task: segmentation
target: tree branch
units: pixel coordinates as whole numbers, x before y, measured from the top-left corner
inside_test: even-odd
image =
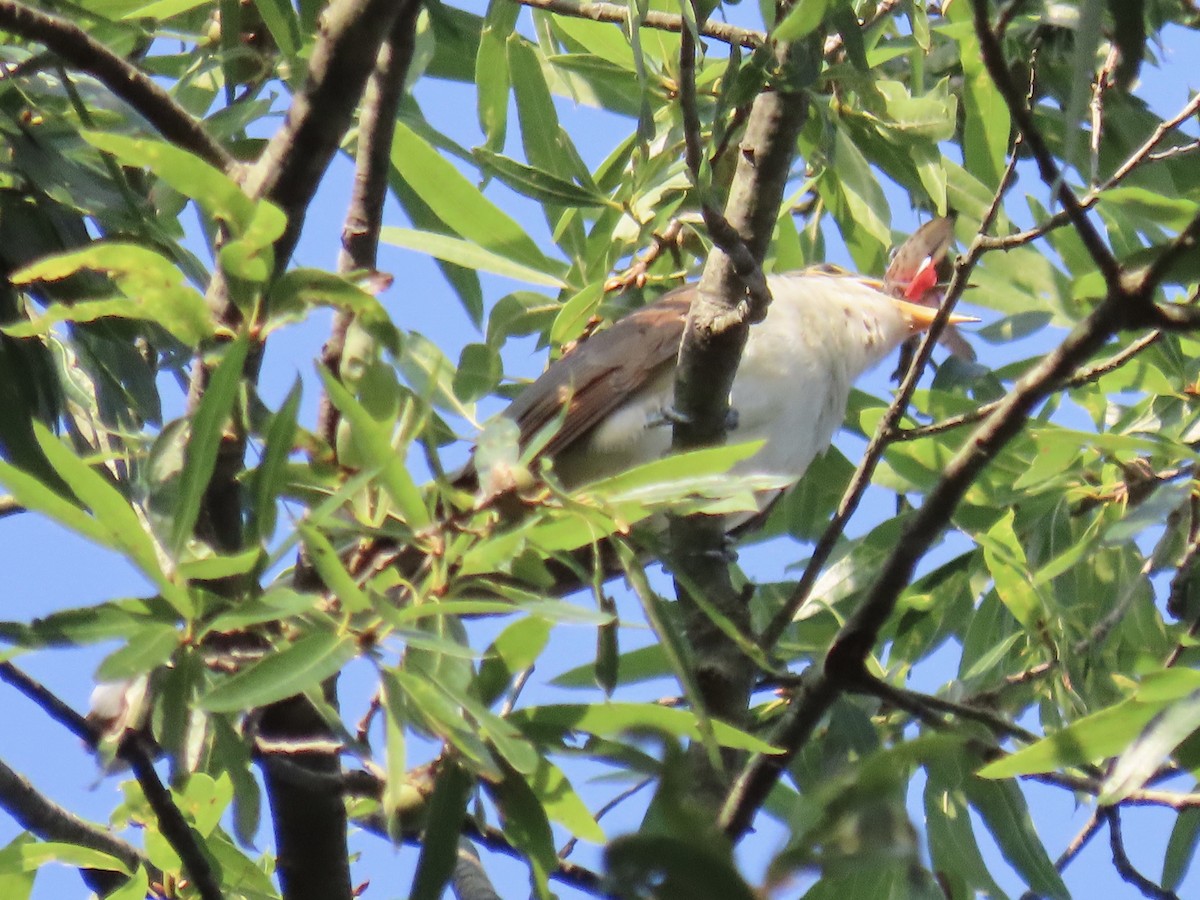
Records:
[[[1144,896],[1158,900],[1179,900],[1177,893],[1165,889],[1144,876],[1134,867],[1126,852],[1123,839],[1119,809],[1110,807],[1103,812],[1110,831],[1110,845],[1114,866],[1123,879],[1141,892]]]
[[[45,841],[62,842],[103,852],[119,860],[132,872],[141,866],[146,869],[152,880],[162,882],[163,876],[139,849],[102,828],[87,821],[55,803],[36,790],[29,781],[0,761],[0,804],[21,827]],[[109,894],[127,880],[124,874],[103,870],[81,869],[81,874],[88,886],[101,895]]]
[[[0,28],[44,45],[74,68],[91,74],[142,116],[168,141],[199,156],[210,164],[226,172],[233,172],[237,164],[235,158],[207,132],[204,126],[179,105],[149,76],[92,38],[76,24],[31,8],[13,0],[0,0]]]
[[[730,226],[731,235],[711,235],[719,246],[710,254],[691,306],[681,346],[674,391],[679,418],[674,427],[673,444],[676,451],[723,442],[729,414],[729,394],[753,316],[745,300],[746,288],[735,260],[719,247],[741,248],[761,280],[761,265],[774,230],[799,133],[808,110],[801,82],[807,71],[815,78],[816,43],[779,46],[775,53],[780,72],[776,90],[761,92],[753,103],[723,218],[711,215],[712,224]],[[697,603],[690,600],[685,584],[698,585],[707,593],[705,599],[742,634],[750,634],[749,606],[732,582],[725,550],[724,528],[719,517],[702,516],[670,520],[670,562],[680,576],[675,580],[686,632],[694,653],[697,686],[712,716],[735,724],[745,720],[756,666]],[[693,750],[698,792],[716,808],[727,787],[728,776],[715,770],[697,745]],[[687,68],[689,53],[695,52],[689,33],[682,38],[681,68]],[[687,127],[690,144],[697,143],[699,125],[692,109]],[[698,170],[698,156],[695,146],[688,154]],[[694,84],[682,84],[681,98],[694,89]]]
[[[573,0],[513,0],[525,6],[561,15],[629,26],[629,8],[614,3],[600,2],[577,2]],[[762,32],[732,26],[725,23],[707,21],[697,27],[701,35],[718,41],[751,49],[757,49],[766,43],[766,37]],[[681,16],[653,10],[648,10],[638,21],[639,26],[681,34],[686,30]]]
[[[399,15],[413,16],[420,0],[336,0],[322,12],[321,33],[311,57],[304,89],[294,97],[282,127],[274,134],[244,180],[247,192],[253,197],[267,197],[280,206],[288,216],[288,229],[276,244],[276,266],[281,269],[287,264],[299,235],[307,209],[319,183],[352,120],[364,88],[376,64],[377,53]]]
[[[1043,181],[1058,198],[1066,214],[1103,277],[1110,293],[1120,290],[1120,267],[1075,194],[1067,184],[1051,152],[1037,127],[1026,99],[1015,85],[1001,47],[988,22],[988,0],[972,0],[976,35],[979,41],[982,60],[995,86],[1003,98],[1021,137],[1030,150]]]
[[[391,162],[391,151],[396,119],[415,45],[414,20],[420,6],[410,3],[381,48],[364,95],[359,121],[352,192],[342,231],[342,249],[337,268],[343,273],[376,270],[379,236]],[[353,316],[345,310],[339,310],[335,317],[330,336],[322,350],[321,363],[333,376],[338,377],[347,332]],[[331,446],[335,446],[338,412],[323,392],[318,413],[317,433]]]
[[[186,873],[203,900],[221,900],[222,894],[219,882],[199,841],[153,767],[153,762],[135,734],[128,731],[118,744],[116,756],[130,765],[146,799],[157,819],[160,832],[179,856]],[[11,685],[35,703],[52,718],[94,749],[99,746],[100,736],[89,722],[42,685],[7,661],[0,664],[0,679]]]

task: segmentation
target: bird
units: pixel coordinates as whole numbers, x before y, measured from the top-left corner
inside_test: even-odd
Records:
[[[826,264],[766,277],[772,300],[764,321],[751,327],[730,394],[734,441],[764,441],[759,450],[733,467],[730,475],[761,475],[790,486],[798,482],[817,455],[827,449],[844,419],[850,392],[856,380],[909,338],[929,328],[937,312],[940,293],[939,276],[953,238],[953,219],[945,216],[926,223],[896,252],[883,279],[866,278]],[[591,336],[556,361],[516,397],[502,414],[517,425],[520,447],[559,423],[538,454],[550,459],[554,475],[565,488],[573,489],[668,455],[672,442],[673,392],[677,355],[696,285],[685,284]],[[782,492],[765,491],[759,502],[760,512]],[[969,316],[950,315],[949,323],[977,321]]]

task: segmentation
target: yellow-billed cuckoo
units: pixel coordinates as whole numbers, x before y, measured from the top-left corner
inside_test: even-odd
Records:
[[[773,300],[764,321],[751,328],[729,399],[736,425],[731,440],[765,440],[763,448],[735,468],[733,474],[764,474],[794,484],[817,455],[825,450],[842,423],[852,383],[909,337],[930,327],[940,299],[938,272],[952,240],[952,219],[939,217],[923,226],[896,253],[882,281],[853,275],[825,265],[767,278]],[[661,457],[670,450],[674,372],[685,321],[697,287],[685,284],[593,336],[553,364],[514,400],[504,414],[517,423],[522,445],[561,415],[563,421],[541,453],[553,459],[554,472],[566,487],[574,487]],[[968,317],[951,316],[949,322],[974,321]]]

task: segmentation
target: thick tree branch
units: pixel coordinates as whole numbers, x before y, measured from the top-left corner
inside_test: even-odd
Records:
[[[168,141],[195,154],[222,171],[231,172],[237,167],[235,158],[210,135],[202,125],[180,106],[149,76],[93,39],[78,25],[10,0],[0,0],[0,29],[43,44],[72,67],[91,74],[140,114]]]
[[[815,44],[779,46],[776,57],[779,73],[775,90],[761,93],[753,104],[724,215],[709,217],[722,228],[726,222],[734,235],[712,235],[719,245],[742,249],[761,280],[761,264],[774,230],[797,139],[808,109],[800,82],[806,72],[815,77],[818,53]],[[679,574],[675,588],[681,601],[686,632],[694,652],[697,685],[711,715],[736,724],[745,719],[755,672],[754,664],[697,603],[689,602],[685,584],[702,586],[706,600],[742,634],[750,634],[748,604],[733,584],[723,551],[725,539],[720,518],[702,516],[670,521],[671,564]],[[714,249],[705,266],[681,344],[675,387],[675,406],[680,415],[674,430],[674,448],[687,449],[723,442],[729,413],[729,393],[752,319],[744,282],[732,257],[720,249]],[[718,806],[729,776],[715,770],[696,747],[692,759],[697,768],[697,793]],[[688,117],[689,144],[696,142],[699,127],[693,112]],[[686,68],[692,40],[684,34],[682,64]],[[698,170],[698,158],[694,148],[689,154]],[[695,85],[680,85],[684,95]],[[752,315],[761,318],[765,307]]]
[[[116,753],[117,757],[128,763],[158,821],[159,831],[179,856],[185,871],[203,900],[221,900],[222,894],[219,882],[199,841],[153,767],[153,762],[135,734],[127,733],[120,741]],[[94,749],[99,745],[100,736],[89,722],[47,689],[12,664],[0,662],[0,679],[11,685],[35,703],[52,718]]]
[[[282,269],[287,264],[300,232],[308,206],[353,117],[366,84],[376,64],[377,53],[399,15],[412,15],[419,0],[336,0],[322,13],[321,33],[311,57],[304,89],[294,97],[282,127],[274,134],[244,180],[247,192],[253,197],[268,197],[288,214],[288,229],[276,244],[276,266]]]

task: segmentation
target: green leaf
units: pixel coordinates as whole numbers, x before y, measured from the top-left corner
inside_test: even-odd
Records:
[[[282,406],[271,418],[265,437],[262,457],[252,476],[250,491],[251,497],[251,514],[248,531],[262,541],[268,541],[275,531],[278,499],[287,484],[287,466],[297,431],[297,417],[302,391],[302,383],[298,375]]]
[[[213,318],[202,295],[184,283],[184,275],[174,263],[151,249],[127,242],[98,241],[81,250],[49,256],[14,273],[12,283],[24,285],[40,282],[58,282],[86,271],[103,271],[121,291],[121,297],[50,304],[42,315],[4,327],[5,333],[15,337],[45,336],[60,322],[91,322],[105,318],[119,318],[157,323],[185,344],[195,345],[216,333]]]
[[[338,600],[344,610],[351,613],[360,612],[370,609],[372,604],[366,593],[358,584],[345,567],[337,551],[320,530],[307,521],[297,522],[296,529],[307,549],[310,562],[328,589]]]
[[[957,875],[987,896],[1004,900],[1005,896],[996,884],[979,849],[965,797],[961,788],[961,779],[951,780],[945,770],[950,768],[947,762],[927,764],[928,776],[924,794],[925,817],[930,855],[935,871],[947,875]]]
[[[353,314],[358,324],[395,354],[399,351],[399,334],[387,311],[377,297],[345,276],[308,268],[299,268],[288,271],[274,283],[269,296],[269,306],[273,323],[304,318],[314,306],[339,309]]]
[[[773,39],[779,42],[792,42],[811,34],[823,23],[833,9],[840,5],[844,5],[847,0],[799,0],[776,26],[772,32]]]
[[[144,526],[141,519],[124,495],[103,476],[96,472],[39,422],[33,424],[38,443],[50,464],[81,502],[91,510],[96,528],[90,524],[81,532],[95,540],[100,535],[99,543],[121,551],[156,584],[166,600],[186,619],[194,613],[192,602],[185,589],[173,583],[162,570],[154,543]],[[13,470],[9,469],[5,479],[18,500],[25,491],[12,484]],[[63,521],[70,527],[81,522],[77,515],[72,514],[71,522]],[[63,507],[53,504],[54,508],[61,511]],[[34,499],[44,500],[44,495]]]
[[[290,58],[295,58],[301,49],[302,41],[299,19],[292,4],[286,0],[254,0],[254,4],[276,44],[284,55]]]
[[[1141,219],[1174,232],[1181,232],[1200,211],[1200,204],[1193,200],[1177,197],[1169,197],[1137,186],[1119,186],[1105,191],[1101,196],[1101,200],[1106,207],[1111,207],[1123,214]]]
[[[601,737],[616,738],[629,731],[650,731],[699,740],[700,732],[695,714],[681,709],[672,709],[649,704],[607,702],[594,705],[566,704],[529,707],[514,711],[508,719],[531,735],[551,734],[556,735],[572,730],[587,732]],[[754,752],[772,754],[780,751],[756,737],[720,721],[712,721],[713,733],[720,746]]]
[[[125,645],[105,658],[97,669],[95,677],[97,682],[116,682],[149,672],[168,661],[180,645],[182,636],[173,625],[155,625],[142,628],[130,634]]]
[[[537,769],[528,779],[529,786],[543,807],[548,818],[564,826],[574,835],[597,844],[602,844],[606,839],[604,831],[561,770],[544,757],[539,756]]]
[[[436,785],[429,803],[429,815],[409,897],[413,900],[440,900],[449,881],[459,852],[458,847],[466,806],[473,782],[467,771],[449,760],[440,767]]]
[[[227,345],[220,363],[213,372],[203,396],[191,420],[190,431],[184,454],[184,464],[179,481],[179,491],[167,549],[176,560],[193,534],[202,502],[214,472],[225,427],[238,396],[249,346],[249,341],[244,338]]]
[[[604,297],[604,287],[602,282],[593,282],[567,299],[559,308],[549,334],[549,339],[552,344],[561,345],[577,338],[582,334],[592,318],[597,312]]]
[[[490,0],[480,35],[478,50],[475,61],[475,81],[477,88],[477,114],[480,127],[485,136],[487,147],[498,150],[504,146],[507,127],[510,82],[507,52],[507,42],[514,29],[520,7],[502,0]]]
[[[22,832],[0,851],[0,896],[14,900],[28,900],[31,896],[36,872],[25,868],[23,858],[23,848],[36,842],[36,838],[28,832]],[[140,896],[134,900],[141,900]]]
[[[476,148],[472,153],[483,167],[515,191],[542,203],[573,207],[588,207],[607,206],[618,210],[622,207],[601,194],[544,170],[518,162],[510,158],[482,148]]]
[[[1128,700],[1083,718],[1027,747],[984,766],[977,774],[983,778],[995,779],[1053,771],[1064,768],[1096,762],[1119,753],[1126,748],[1159,712],[1164,704],[1146,704]]]
[[[1165,890],[1176,891],[1180,886],[1194,859],[1197,846],[1200,841],[1200,809],[1190,808],[1181,811],[1176,820],[1164,856],[1162,879],[1162,885]]]
[[[21,845],[20,852],[25,870],[37,869],[48,863],[55,862],[78,868],[89,868],[130,874],[128,867],[115,857],[96,849],[73,844],[54,842],[39,842]]]
[[[503,373],[503,364],[496,349],[487,344],[471,343],[464,346],[453,380],[455,394],[466,403],[474,402],[490,394],[497,386]]]
[[[323,601],[319,594],[300,593],[287,587],[277,585],[270,588],[260,596],[239,602],[232,608],[222,613],[206,624],[200,634],[201,638],[210,633],[241,630],[256,625],[280,621],[302,615],[315,609]]]
[[[392,163],[407,183],[445,224],[463,239],[461,243],[476,249],[493,258],[505,261],[521,269],[557,278],[565,266],[546,258],[521,226],[489,200],[423,138],[403,122],[397,122],[392,152]],[[387,242],[410,246],[395,237],[405,229],[384,228]],[[446,236],[428,234],[429,238]],[[448,260],[463,264],[458,258]],[[448,257],[430,253],[444,259]]]
[[[821,179],[819,187],[824,194],[827,181],[835,186],[835,202],[831,203],[840,230],[848,248],[861,271],[881,271],[892,240],[888,202],[863,153],[855,146],[846,129],[838,128],[835,133],[835,145],[831,164]]]
[[[1027,629],[1036,631],[1045,613],[1045,602],[1030,576],[1028,562],[1014,530],[1015,513],[1010,509],[1004,517],[997,521],[987,533],[976,535],[976,540],[983,549],[985,560],[994,580],[997,593],[1004,604],[1018,621]]]
[[[306,691],[336,673],[357,654],[357,645],[351,637],[330,631],[318,631],[305,636],[281,650],[275,651],[236,674],[220,681],[210,690],[199,698],[198,706],[206,711],[217,713],[250,710]]]
[[[1118,803],[1143,786],[1177,747],[1200,728],[1200,689],[1185,697],[1173,702],[1157,714],[1117,760],[1115,765],[1105,779],[1098,802],[1102,804]]]
[[[964,787],[971,804],[981,816],[999,846],[1003,856],[1036,893],[1058,900],[1070,900],[1070,894],[1037,835],[1024,798],[1016,784],[995,782],[975,778],[966,780]]]
[[[427,728],[454,746],[475,771],[490,780],[498,780],[503,777],[502,772],[475,728],[468,723],[462,714],[461,707],[448,697],[446,692],[432,683],[425,673],[396,670],[383,673],[385,684],[390,680],[394,685],[394,691],[402,691],[411,703],[411,708],[420,713]]]
[[[390,433],[366,411],[360,403],[322,366],[318,371],[330,399],[351,426],[353,440],[363,459],[379,470],[382,486],[400,514],[413,529],[420,529],[430,525],[431,519],[420,491],[405,464],[403,448],[394,448]]]
[[[252,201],[234,180],[196,156],[165,141],[143,138],[135,138],[110,132],[84,131],[80,135],[94,147],[115,157],[124,165],[137,169],[147,168],[181,194],[194,200],[210,215],[224,222],[236,237],[251,237],[250,246],[266,247],[280,236],[286,226],[286,217],[278,208],[266,201]]]
[[[530,867],[534,893],[542,900],[550,900],[548,880],[549,874],[558,868],[558,859],[547,814],[525,778],[515,772],[508,772],[499,783],[484,783],[485,788],[497,806],[506,838],[521,852]]]
[[[984,66],[980,48],[972,28],[967,27],[955,32],[959,45],[959,56],[963,71],[963,96],[964,118],[962,146],[965,169],[982,183],[991,186],[997,185],[1004,169],[1011,128],[1009,112],[1004,100]],[[970,5],[965,4],[949,8],[946,13],[951,20],[969,25],[971,14]]]
[[[380,239],[386,243],[420,252],[469,269],[487,272],[525,282],[562,289],[565,285],[560,274],[562,267],[552,264],[545,264],[532,267],[490,250],[476,243],[436,233],[391,226],[385,226],[380,229]]]

